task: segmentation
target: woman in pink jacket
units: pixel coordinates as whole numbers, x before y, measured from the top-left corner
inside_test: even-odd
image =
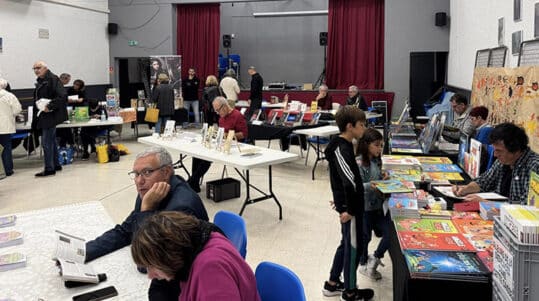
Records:
[[[134,236],[132,243],[131,250],[134,261],[138,266],[146,267],[149,278],[164,279],[168,281],[178,281],[181,290],[179,301],[260,301],[256,285],[255,275],[240,254],[215,225],[195,218],[180,212],[162,212],[148,218]]]

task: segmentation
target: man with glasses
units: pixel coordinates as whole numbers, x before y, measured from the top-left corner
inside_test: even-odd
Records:
[[[458,143],[460,136],[464,134],[472,137],[475,130],[471,120],[470,115],[471,108],[469,107],[467,98],[465,96],[458,94],[454,94],[450,101],[452,109],[454,113],[454,119],[450,127],[444,126],[443,137],[448,141],[452,143]]]
[[[42,144],[44,155],[44,164],[45,166],[43,171],[34,175],[37,177],[42,177],[55,175],[56,171],[63,170],[58,160],[58,153],[56,139],[56,126],[68,119],[66,104],[66,93],[59,78],[49,70],[46,63],[41,60],[33,64],[33,70],[37,78],[34,94],[32,130],[42,129]]]
[[[209,221],[207,212],[200,198],[187,184],[182,178],[174,174],[173,163],[170,153],[161,147],[150,147],[137,155],[131,172],[128,173],[129,177],[134,180],[137,191],[137,195],[134,209],[121,225],[117,225],[112,229],[86,244],[86,263],[129,245],[135,232],[147,217],[162,211],[180,211],[191,215],[201,220]],[[179,288],[174,281],[172,285],[166,281],[153,280],[149,290],[150,300],[166,300],[173,295],[178,300]]]
[[[248,132],[247,124],[244,116],[237,110],[230,107],[227,100],[224,97],[220,96],[215,98],[212,104],[214,111],[220,116],[219,121],[219,127],[223,127],[226,135],[229,130],[234,130],[236,139],[239,141],[243,141],[247,138]],[[189,184],[193,190],[197,193],[201,191],[200,186],[200,181],[211,166],[211,162],[193,157],[192,164],[192,174],[188,181]]]

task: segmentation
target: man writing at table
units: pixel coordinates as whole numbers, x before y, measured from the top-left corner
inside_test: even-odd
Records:
[[[467,201],[483,201],[483,199],[475,195],[470,194],[481,192],[489,192],[493,191],[508,198],[511,203],[525,204],[527,199],[531,171],[539,173],[539,155],[532,151],[528,146],[528,137],[523,129],[511,123],[504,123],[496,126],[490,134],[489,139],[494,148],[494,155],[497,159],[489,170],[467,185],[463,186],[453,186],[454,195],[461,196],[469,195],[465,199]]]
[[[186,183],[181,177],[174,175],[171,154],[162,147],[151,147],[136,156],[132,171],[128,173],[135,183],[138,194],[136,200],[134,209],[121,225],[117,225],[112,229],[86,244],[86,262],[90,261],[129,245],[140,224],[148,217],[162,211],[180,211],[191,215],[201,220],[208,221],[209,219],[205,208],[200,198]],[[149,290],[150,300],[170,300],[171,296],[178,300],[179,288],[175,282],[153,280]]]
[[[247,124],[244,116],[237,110],[230,107],[227,100],[224,97],[220,96],[215,98],[212,104],[214,110],[219,116],[219,127],[223,127],[226,135],[230,129],[235,131],[235,137],[238,141],[242,141],[247,138],[248,132]],[[200,192],[200,180],[209,169],[211,166],[211,162],[193,157],[192,164],[192,174],[188,181],[189,184],[196,193]]]

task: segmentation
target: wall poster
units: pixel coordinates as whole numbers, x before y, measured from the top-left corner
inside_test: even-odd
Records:
[[[488,122],[493,125],[505,122],[512,122],[524,128],[530,140],[529,144],[532,150],[539,153],[539,66],[525,66],[514,68],[491,68],[479,67],[475,69],[472,86],[471,101],[473,106],[485,105],[489,110]]]

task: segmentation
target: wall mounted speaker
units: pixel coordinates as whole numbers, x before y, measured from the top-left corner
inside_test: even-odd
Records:
[[[319,36],[319,40],[320,46],[326,46],[328,43],[328,33],[326,32],[320,32]]]
[[[435,15],[435,25],[438,26],[445,26],[447,23],[447,14],[444,12],[437,12]]]
[[[107,29],[109,34],[112,35],[116,35],[118,32],[118,24],[116,23],[108,23],[108,25]]]
[[[223,34],[222,40],[224,49],[225,48],[230,48],[231,46],[231,35],[225,34],[224,36]]]

